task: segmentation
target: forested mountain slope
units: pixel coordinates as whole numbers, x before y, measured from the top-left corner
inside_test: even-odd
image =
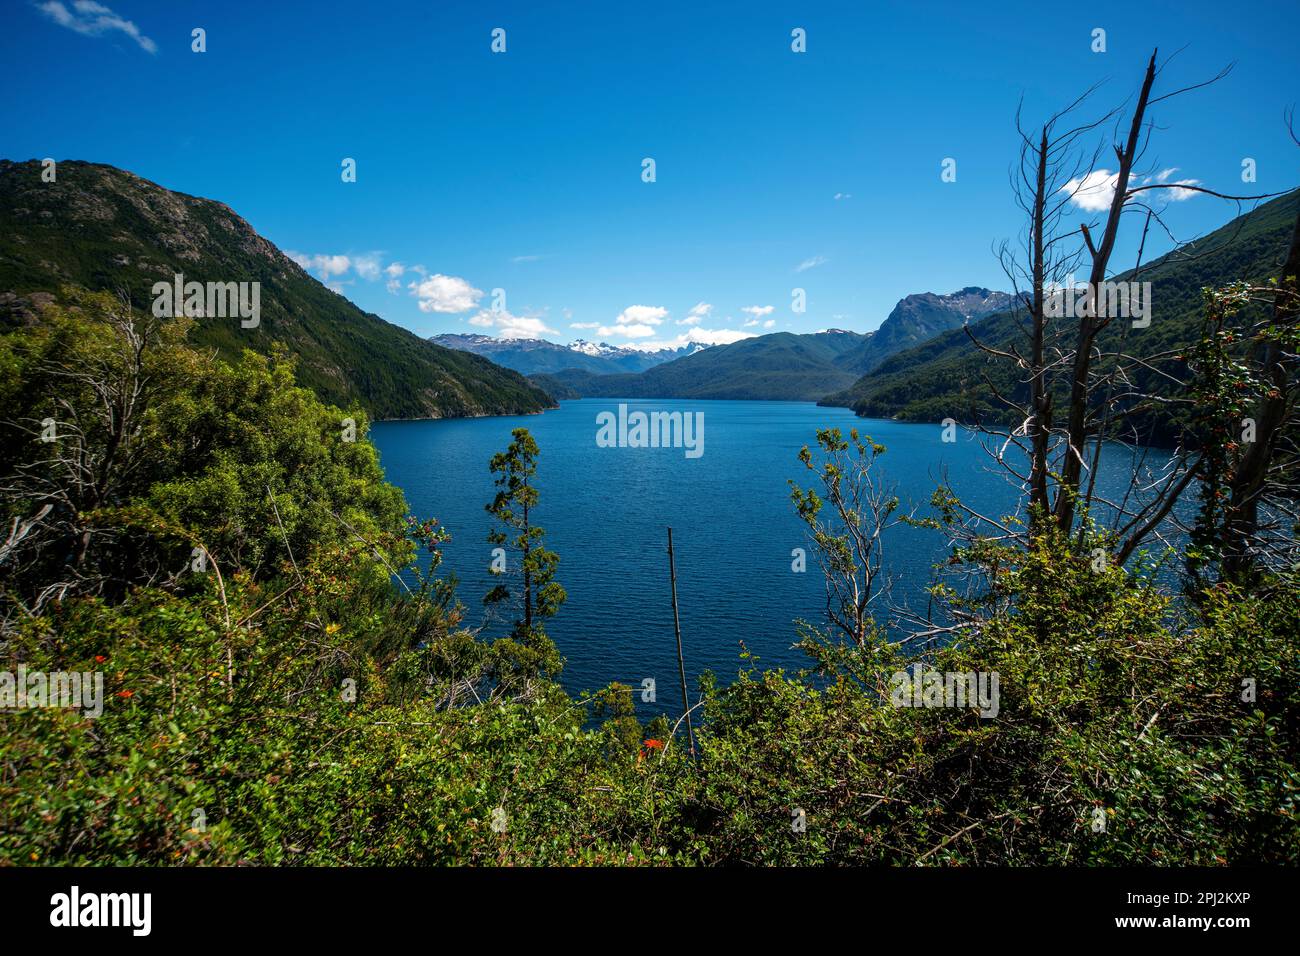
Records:
[[[375,418],[449,417],[534,412],[553,405],[551,398],[519,375],[472,354],[443,348],[361,309],[318,282],[223,203],[174,192],[115,167],[71,160],[58,162],[55,182],[42,182],[40,163],[0,160],[0,321],[34,321],[36,301],[68,284],[96,291],[125,292],[138,310],[151,307],[153,284],[182,272],[187,282],[260,282],[260,325],[242,329],[238,319],[199,317],[190,335],[194,344],[214,347],[226,357],[236,357],[245,348],[267,354],[279,343],[297,359],[299,380],[329,402],[346,408],[358,403]]]

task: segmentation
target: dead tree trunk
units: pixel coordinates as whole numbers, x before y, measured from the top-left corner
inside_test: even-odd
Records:
[[[1086,313],[1081,319],[1073,359],[1068,414],[1066,455],[1061,469],[1061,481],[1054,507],[1055,518],[1061,531],[1067,535],[1071,532],[1076,513],[1084,453],[1088,439],[1088,418],[1093,350],[1097,335],[1110,321],[1097,315],[1097,291],[1105,280],[1110,257],[1114,247],[1125,203],[1128,198],[1129,177],[1140,148],[1143,122],[1156,72],[1156,52],[1152,52],[1124,147],[1116,146],[1115,153],[1119,164],[1113,197],[1099,244],[1094,245],[1085,226],[1083,232],[1092,259]]]

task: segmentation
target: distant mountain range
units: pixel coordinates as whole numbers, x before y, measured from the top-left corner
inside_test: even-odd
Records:
[[[899,302],[876,332],[860,333],[839,329],[803,334],[781,332],[750,338],[725,346],[715,346],[635,374],[601,374],[577,367],[531,377],[533,381],[558,399],[583,397],[679,398],[814,401],[847,388],[898,351],[1008,306],[1010,295],[972,286],[946,296],[924,293],[908,296]]]
[[[478,334],[453,334],[432,335],[429,340],[441,346],[483,356],[504,367],[529,375],[574,369],[598,375],[639,372],[707,348],[704,344],[691,344],[681,348],[647,351],[579,340],[567,345],[552,343],[541,339],[499,338]]]
[[[845,387],[857,378],[856,372],[838,366],[844,356],[861,346],[868,337],[858,333],[835,330],[813,334],[774,333],[747,339],[725,346],[716,346],[636,374],[600,375],[574,370],[533,377],[535,383],[557,397],[696,398],[705,399],[814,400],[834,389]]]
[[[43,182],[41,163],[0,160],[0,323],[36,321],[35,302],[67,285],[126,293],[137,308],[149,309],[155,281],[171,281],[176,273],[199,282],[261,282],[261,321],[257,328],[241,328],[238,320],[210,317],[196,319],[190,339],[234,358],[247,348],[264,354],[281,344],[296,358],[299,381],[329,402],[346,408],[358,403],[376,418],[431,418],[536,412],[555,405],[549,396],[517,373],[467,352],[443,348],[361,309],[315,280],[223,203],[177,193],[112,166],[70,160],[58,162],[56,182]]]
[[[1204,310],[1202,288],[1243,280],[1262,285],[1277,278],[1295,226],[1300,192],[1293,192],[1258,207],[1189,246],[1159,258],[1142,267],[1138,280],[1152,282],[1152,312],[1149,328],[1131,330],[1128,323],[1112,323],[1096,344],[1104,351],[1113,350],[1125,335],[1125,348],[1135,354],[1149,356],[1181,350],[1197,341]],[[1026,386],[1009,363],[995,360],[975,347],[964,330],[945,331],[914,347],[897,352],[844,391],[825,396],[819,404],[850,407],[862,416],[917,421],[938,421],[950,417],[968,423],[977,419],[1007,422],[1008,411],[994,400],[989,381],[1004,395],[1022,403],[1026,401]],[[1003,310],[971,323],[970,330],[985,344],[997,348],[1017,340],[1014,314]],[[1178,410],[1166,407],[1135,423],[1150,441],[1170,440],[1177,434]],[[1136,388],[1170,395],[1171,383],[1154,369],[1137,373]],[[1130,281],[1135,278],[1131,270],[1114,277],[1114,281]]]
[[[1007,421],[1008,412],[993,397],[990,381],[1003,394],[1023,404],[1025,386],[1008,363],[995,360],[972,343],[963,324],[985,344],[999,348],[1015,341],[1017,324],[1010,295],[972,286],[944,296],[922,293],[902,299],[876,332],[864,334],[836,330],[804,335],[776,333],[710,349],[637,374],[597,375],[572,369],[533,377],[533,381],[557,399],[592,397],[811,400],[823,405],[850,407],[861,416],[915,421]],[[1136,279],[1153,282],[1151,325],[1144,329],[1127,331],[1126,349],[1138,355],[1171,354],[1195,343],[1203,314],[1202,288],[1243,280],[1262,285],[1276,279],[1295,227],[1299,190],[1264,204],[1191,245],[1145,264]],[[1179,432],[1180,406],[1160,404],[1134,423],[1148,442],[1172,441]],[[1136,387],[1169,396],[1173,387],[1156,369],[1137,373]],[[1115,349],[1128,323],[1114,323],[1097,342],[1102,350]],[[1113,277],[1113,281],[1133,281],[1131,270]]]
[[[148,308],[153,284],[178,274],[202,282],[260,281],[262,316],[258,329],[243,329],[237,320],[200,316],[191,331],[192,340],[233,358],[246,348],[266,354],[283,345],[297,360],[299,381],[342,408],[358,404],[378,419],[531,413],[553,406],[556,398],[599,397],[801,400],[851,407],[861,415],[919,421],[1000,417],[985,375],[1004,393],[1017,398],[1023,386],[1009,368],[976,349],[961,327],[965,325],[994,347],[1012,341],[1015,329],[1009,294],[972,286],[947,295],[915,294],[901,300],[877,330],[868,334],[836,329],[807,334],[773,333],[725,345],[649,352],[580,340],[569,345],[477,335],[441,335],[428,341],[360,309],[316,280],[220,202],[177,193],[112,166],[75,161],[60,161],[56,183],[42,182],[40,163],[0,160],[0,325],[37,321],[39,303],[69,286],[126,293],[138,308]],[[1240,279],[1262,283],[1275,278],[1294,226],[1299,194],[1293,192],[1240,217],[1196,244],[1143,266],[1140,279],[1153,281],[1153,319],[1135,343],[1147,355],[1185,347],[1195,340],[1202,312],[1201,288]],[[1151,433],[1173,429],[1167,409],[1151,424]],[[1105,350],[1124,325],[1117,322],[1098,344]],[[1138,387],[1164,388],[1155,372]]]

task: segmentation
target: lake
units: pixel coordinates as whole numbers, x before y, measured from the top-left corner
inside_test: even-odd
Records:
[[[814,443],[819,427],[857,428],[889,448],[880,464],[902,499],[929,515],[928,500],[945,469],[962,499],[986,514],[1012,509],[1016,496],[972,434],[958,429],[956,442],[944,443],[941,426],[856,418],[852,411],[795,402],[588,399],[564,402],[559,409],[536,416],[375,423],[371,431],[389,481],[402,488],[415,515],[438,518],[451,534],[442,570],[457,574],[468,627],[482,622],[482,597],[491,587],[488,503],[495,492],[487,462],[510,443],[512,428],[528,427],[539,445],[537,523],[546,529],[546,544],[561,556],[557,577],[569,599],[545,628],[567,660],[561,683],[572,693],[598,689],[616,679],[639,689],[644,678],[656,679],[657,704],[636,703],[643,720],[657,712],[681,713],[666,548],[666,527],[673,526],[684,656],[693,697],[696,674],[711,668],[723,682],[735,678],[745,648],[765,667],[804,667],[808,660],[791,646],[797,637],[795,619],[824,622],[824,581],[789,497],[788,478],[809,486],[816,477],[796,459],[801,446]],[[683,448],[600,447],[597,442],[599,413],[617,413],[620,403],[633,410],[703,413],[703,455],[688,458]],[[944,538],[935,531],[899,527],[886,539],[885,568],[896,580],[893,596],[924,610],[933,564],[945,554]],[[1106,488],[1125,474],[1126,455],[1110,455],[1100,486]],[[792,572],[792,549],[808,550],[807,572]],[[481,636],[502,636],[508,628],[499,621]]]

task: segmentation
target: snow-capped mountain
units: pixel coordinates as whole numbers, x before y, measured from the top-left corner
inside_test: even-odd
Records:
[[[596,374],[609,374],[623,372],[640,372],[707,347],[696,342],[680,348],[645,351],[612,345],[608,343],[577,340],[569,344],[558,344],[539,339],[504,339],[478,334],[443,334],[430,337],[430,341],[445,347],[479,354],[500,365],[520,372],[526,375],[557,372],[567,369],[578,369]]]

